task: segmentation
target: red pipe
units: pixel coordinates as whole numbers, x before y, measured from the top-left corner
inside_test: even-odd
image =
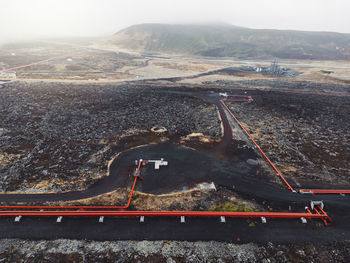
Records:
[[[118,209],[125,209],[129,207],[131,202],[131,200],[134,190],[137,180],[138,176],[135,176],[135,177],[132,188],[130,192],[129,198],[127,204],[125,206],[121,207],[115,207]],[[139,161],[138,168],[137,166],[137,171],[139,172],[141,168],[142,161]]]
[[[249,138],[254,144],[265,158],[267,161],[282,180],[287,186],[289,190],[295,192],[295,191],[289,184],[283,176],[279,171],[273,164],[262,150],[257,144],[254,140],[229,109],[225,103],[225,101],[241,101],[250,102],[254,100],[249,96],[241,95],[230,95],[228,96],[239,97],[244,97],[251,98],[248,100],[221,100],[221,102],[231,115],[237,123],[246,134]],[[299,193],[303,193],[322,194],[350,194],[350,190],[324,189],[301,189],[300,188]],[[339,96],[336,94],[317,93],[313,93],[307,92],[309,93],[301,92],[289,92],[292,93],[312,94],[323,95],[330,95]]]
[[[249,102],[254,101],[250,98],[250,101],[246,100],[221,100],[221,102],[235,120],[242,129],[252,141],[274,170],[291,191],[295,192],[293,189],[278,170],[269,159],[244,128],[237,119],[228,108],[224,102],[225,101],[234,101]],[[350,194],[350,190],[343,190],[321,189],[300,189],[299,192],[302,193],[325,194]],[[155,83],[151,85],[164,86],[181,86],[199,88],[210,88],[223,89],[246,90],[257,90],[252,88],[235,88],[231,87],[211,86],[178,84],[179,85],[173,84],[171,85]],[[350,94],[339,94],[331,93],[309,92],[304,91],[282,90],[272,90],[274,91],[286,93],[301,94],[317,95],[330,96],[349,97]],[[240,97],[249,97],[244,95],[229,95],[227,96]],[[263,91],[273,91],[271,90],[260,90]]]
[[[314,209],[314,210],[317,215],[321,215],[317,209],[316,208],[315,206]],[[326,226],[327,224],[327,222],[325,218],[322,218],[322,222],[323,221]]]
[[[319,206],[318,205],[319,210],[327,217],[330,222],[332,221],[332,220],[324,210]]]
[[[218,217],[222,216],[229,217],[254,217],[277,218],[299,218],[303,217],[308,219],[315,218],[322,219],[325,225],[327,225],[326,219],[331,220],[329,216],[320,208],[321,214],[315,209],[316,214],[312,214],[308,208],[306,213],[287,213],[265,212],[212,212],[208,211],[204,212],[192,211],[105,211],[107,210],[99,211],[85,211],[82,209],[127,209],[130,205],[131,201],[138,176],[135,177],[128,201],[125,206],[0,206],[0,209],[17,209],[21,208],[30,209],[80,209],[75,211],[9,211],[0,211],[0,216],[81,216],[156,216],[177,217],[181,216],[198,217]],[[250,96],[240,95],[228,95],[231,97],[238,97],[249,98],[246,100],[221,100],[221,102],[227,110],[246,134],[262,154],[272,167],[285,183],[290,190],[294,191],[282,175],[265,154],[238,120],[229,109],[224,102],[227,101],[237,101],[250,102],[254,100]],[[142,162],[140,160],[136,171],[140,171]]]
[[[225,101],[238,102],[251,102],[251,100],[248,100],[238,99],[236,100],[223,100]]]
[[[240,97],[249,98],[252,96],[244,95],[228,95],[226,96],[233,97]]]
[[[131,199],[133,195],[135,186],[138,178],[136,175],[130,192],[127,204],[123,206],[0,206],[0,209],[82,209],[80,210],[87,209],[125,209],[129,207],[131,202]],[[141,166],[142,162],[139,162],[139,164],[137,170],[140,171]]]
[[[248,99],[224,99],[221,101],[225,101],[240,102],[251,102],[255,101],[250,97],[252,96],[244,95],[226,95],[229,97],[233,97],[246,98]]]
[[[309,218],[320,218],[325,221],[324,217],[328,218],[331,221],[330,217],[320,208],[323,214],[312,214],[308,209],[308,213],[283,213],[237,212],[207,212],[185,211],[84,211],[81,209],[125,209],[130,206],[131,200],[137,180],[137,177],[135,177],[128,201],[125,206],[0,206],[0,209],[76,209],[80,209],[80,211],[0,211],[0,216],[16,216],[20,215],[35,216],[103,216],[107,215],[114,216],[173,216],[188,216],[211,217],[216,216],[239,217],[255,217],[278,218],[298,218],[302,217]],[[246,100],[221,100],[221,102],[237,123],[255,145],[271,166],[280,177],[290,190],[295,192],[282,175],[265,154],[225,104],[224,101],[231,101],[252,102],[253,100],[250,96],[240,95],[227,95],[231,97],[242,97],[249,98]],[[301,189],[300,192],[307,191],[317,192],[322,190],[311,190]],[[350,190],[332,190],[335,191],[342,191],[342,193],[350,193]],[[137,170],[139,171],[142,163],[140,160]],[[338,94],[319,94],[317,95],[334,95],[338,96]],[[303,93],[301,92],[292,92],[295,93]]]
[[[300,213],[290,213],[268,212],[230,212],[190,211],[82,211],[78,210],[76,211],[0,211],[0,216],[20,216],[18,215],[27,216],[123,216],[121,217],[130,216],[154,216],[177,217],[183,216],[194,217],[218,217],[222,216],[229,217],[254,217],[277,218],[299,218],[304,217],[309,219],[316,218],[325,218],[328,216],[320,214]]]
[[[321,194],[350,194],[350,190],[340,189],[299,189],[299,192],[303,194],[304,193]]]
[[[273,169],[286,185],[290,191],[296,192],[295,191],[290,185],[279,171],[270,160],[266,155],[255,141],[250,135],[239,121],[230,110],[225,103],[226,100],[221,100],[221,102],[226,109],[234,119],[236,122],[245,133],[248,137],[253,143],[264,157]]]
[[[116,209],[125,209],[129,207],[131,202],[131,199],[133,195],[134,190],[137,180],[138,177],[135,177],[132,188],[130,192],[129,198],[127,204],[125,206],[115,207],[113,208]],[[111,208],[110,206],[109,208]],[[89,209],[91,209],[90,207]]]

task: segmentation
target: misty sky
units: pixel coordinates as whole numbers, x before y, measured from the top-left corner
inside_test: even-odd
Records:
[[[38,37],[87,36],[104,36],[112,34],[123,28],[133,24],[146,23],[192,23],[223,22],[245,27],[258,28],[291,29],[303,30],[332,31],[350,33],[350,0],[215,0],[211,1],[199,0],[71,0],[0,0],[0,43]]]

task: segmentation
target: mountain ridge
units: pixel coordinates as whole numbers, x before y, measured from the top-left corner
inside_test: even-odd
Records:
[[[350,60],[350,34],[332,32],[310,31],[287,30],[267,29],[254,29],[232,25],[204,24],[137,24],[119,31],[105,41],[110,44],[135,51],[155,53],[160,53],[217,57],[235,57],[243,59],[258,58],[270,58],[275,57],[283,59],[309,59]]]

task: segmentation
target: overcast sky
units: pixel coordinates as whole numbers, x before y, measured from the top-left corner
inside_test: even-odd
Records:
[[[303,30],[332,31],[350,33],[350,0],[344,0],[216,0],[210,1],[200,0],[0,0],[0,43],[28,38],[43,37],[84,36],[103,36],[112,34],[123,28],[133,24],[144,23],[190,23],[223,22],[245,27],[258,28],[291,29]]]

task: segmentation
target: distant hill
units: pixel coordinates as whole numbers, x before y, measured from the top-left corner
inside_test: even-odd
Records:
[[[106,40],[110,44],[116,45],[120,47],[136,51],[155,53],[194,55],[216,57],[235,57],[243,59],[254,58],[270,58],[275,57],[289,59],[313,59],[350,60],[350,34],[345,34],[329,32],[313,32],[286,30],[252,29],[228,25],[180,25],[158,24],[141,24],[131,26],[118,32]]]

